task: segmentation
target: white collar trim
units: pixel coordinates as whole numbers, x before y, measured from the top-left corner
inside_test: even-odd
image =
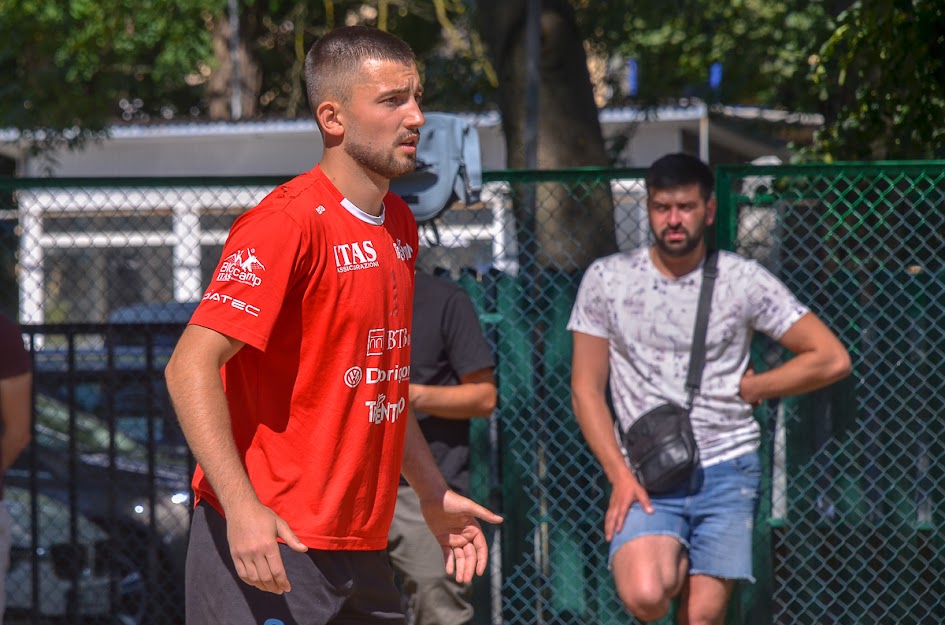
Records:
[[[357,207],[356,205],[346,198],[343,198],[340,203],[352,215],[360,220],[373,225],[383,225],[385,220],[386,208],[382,202],[382,209],[380,215],[376,216],[370,214]]]

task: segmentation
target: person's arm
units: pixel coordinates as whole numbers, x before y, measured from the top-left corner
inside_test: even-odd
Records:
[[[746,402],[753,404],[768,399],[795,395],[815,390],[847,377],[851,372],[851,362],[848,352],[831,330],[812,313],[807,313],[798,320],[781,338],[778,342],[796,355],[792,358],[774,369],[761,373],[755,373],[751,368],[745,373],[740,385],[740,395]]]
[[[495,409],[497,398],[496,383],[492,368],[486,368],[461,376],[458,385],[445,386],[410,383],[410,403],[418,410],[441,418],[463,420],[478,417],[488,417]]]
[[[32,375],[29,371],[22,374],[0,380],[0,414],[3,420],[2,441],[2,465],[1,469],[3,473],[11,466],[29,442],[31,437],[32,387]]]
[[[168,390],[185,438],[211,485],[225,513],[229,546],[237,572],[243,581],[260,589],[279,594],[291,590],[278,549],[277,536],[298,552],[306,550],[284,520],[260,503],[242,463],[232,434],[231,421],[220,373],[221,367],[243,347],[243,343],[207,328],[191,325],[186,328],[165,369]]]
[[[607,339],[573,331],[573,351],[571,384],[573,409],[585,440],[600,464],[612,486],[612,492],[605,520],[605,537],[609,540],[621,529],[628,510],[637,501],[648,514],[653,511],[647,492],[639,483],[627,465],[614,432],[614,419],[606,401],[606,387],[609,374],[609,343]]]
[[[402,474],[418,496],[425,520],[442,549],[446,563],[446,572],[461,582],[470,582],[474,574],[480,575],[484,574],[488,556],[488,547],[483,532],[476,519],[481,519],[490,523],[500,523],[502,518],[475,502],[449,489],[432,455],[415,417],[412,407],[408,407]]]

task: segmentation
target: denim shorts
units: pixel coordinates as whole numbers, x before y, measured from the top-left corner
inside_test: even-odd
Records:
[[[756,452],[697,470],[690,481],[671,493],[651,498],[654,514],[646,514],[637,502],[630,508],[621,531],[613,537],[610,547],[610,562],[619,548],[634,538],[647,535],[666,535],[676,537],[688,551],[690,575],[702,574],[722,579],[755,581],[752,572],[752,530],[758,503],[760,478],[760,461]]]

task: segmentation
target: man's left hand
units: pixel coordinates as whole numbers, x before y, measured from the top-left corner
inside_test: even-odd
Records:
[[[485,537],[477,519],[496,524],[502,522],[502,518],[484,507],[448,489],[440,501],[422,502],[421,509],[426,522],[443,551],[447,574],[455,576],[456,582],[467,583],[473,579],[474,573],[481,576],[485,571],[488,558],[488,548]]]
[[[754,380],[755,372],[753,366],[749,364],[740,382],[739,396],[747,403],[756,408],[760,406],[762,402],[761,398],[756,396],[752,389]]]

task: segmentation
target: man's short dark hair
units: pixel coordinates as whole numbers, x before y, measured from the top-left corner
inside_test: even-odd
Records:
[[[709,166],[695,156],[683,153],[667,154],[653,162],[646,172],[645,181],[648,194],[656,190],[663,190],[698,184],[703,199],[707,200],[711,198],[715,183],[714,176]]]
[[[305,66],[306,87],[310,107],[314,116],[319,103],[335,98],[343,101],[347,99],[351,84],[364,61],[369,60],[390,61],[410,65],[416,65],[416,56],[408,44],[394,35],[375,28],[364,26],[350,26],[333,29],[317,40],[311,47],[306,57]]]

